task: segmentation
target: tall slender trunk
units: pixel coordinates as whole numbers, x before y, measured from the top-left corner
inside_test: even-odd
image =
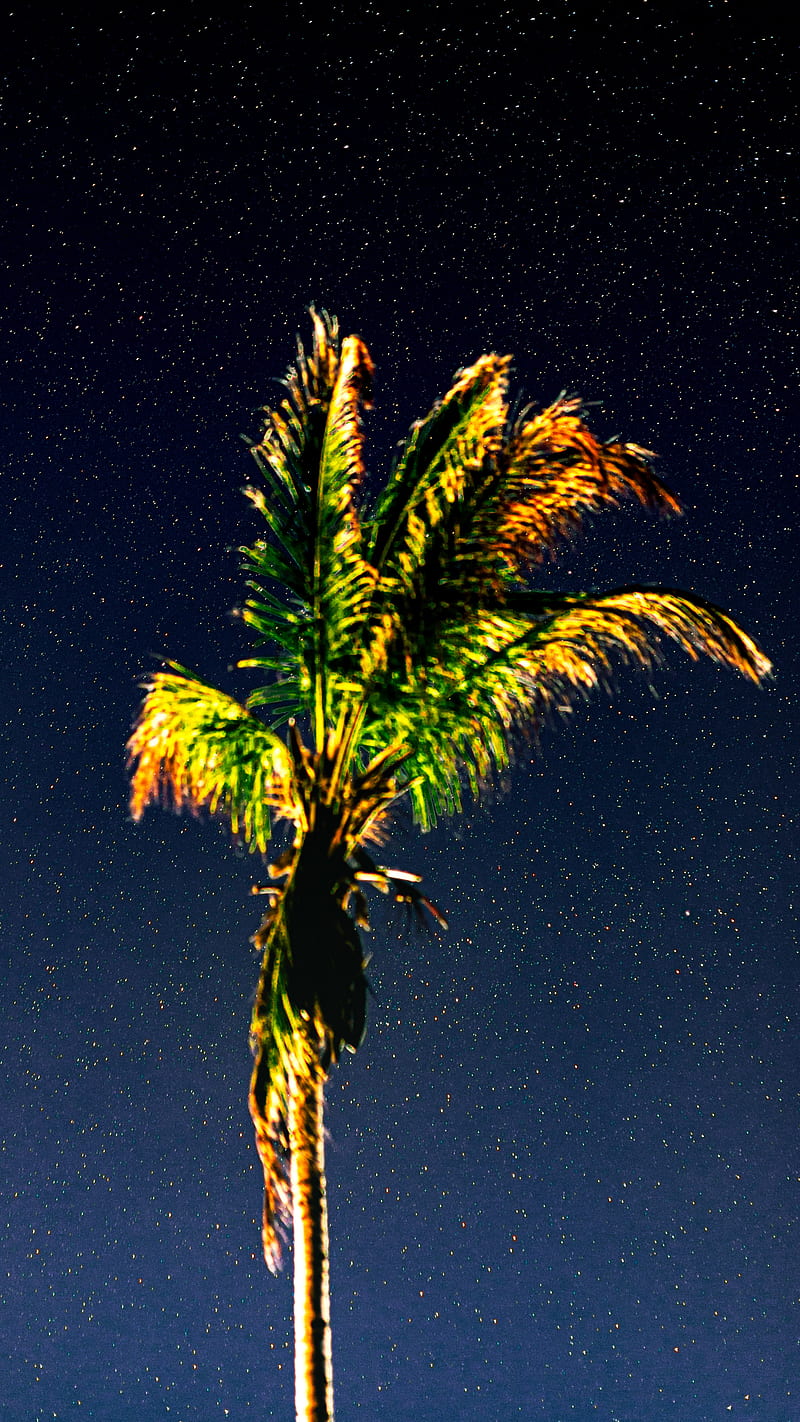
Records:
[[[323,1089],[324,1073],[310,1042],[305,1079],[294,1077],[290,1083],[289,1100],[289,1135],[293,1220],[295,1372],[295,1401],[297,1422],[333,1422],[333,1390],[330,1316],[328,1231],[323,1129]]]

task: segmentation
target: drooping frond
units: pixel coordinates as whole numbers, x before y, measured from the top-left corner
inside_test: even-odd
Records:
[[[575,530],[586,516],[634,497],[651,510],[670,513],[680,512],[680,504],[653,472],[648,461],[655,456],[636,445],[615,440],[604,443],[598,440],[585,423],[585,413],[580,398],[562,396],[552,405],[541,411],[523,410],[510,433],[503,453],[502,512],[498,531],[505,556],[513,567],[541,559],[560,537]]]
[[[674,589],[631,586],[599,594],[563,595],[552,599],[542,594],[541,601],[546,618],[539,637],[549,641],[562,641],[577,648],[585,644],[599,659],[614,649],[641,665],[648,666],[656,655],[652,638],[660,635],[675,641],[694,661],[704,654],[718,663],[733,668],[756,683],[769,674],[772,665],[754,641],[727,612],[696,596]],[[524,594],[517,602],[520,610],[526,601]]]
[[[534,729],[553,702],[568,702],[612,681],[615,665],[627,660],[646,667],[657,658],[659,637],[674,641],[694,659],[704,654],[757,682],[769,673],[770,663],[750,637],[725,612],[699,598],[675,590],[634,586],[600,594],[553,595],[530,592],[511,594],[492,609],[478,606],[469,621],[458,619],[439,628],[435,656],[421,660],[376,690],[374,705],[385,719],[375,739],[390,735],[414,747],[406,768],[415,781],[409,788],[416,818],[426,827],[460,807],[463,781],[477,797],[486,778],[507,764],[515,739],[523,729]]]
[[[355,1050],[363,1039],[366,986],[364,963],[355,923],[329,900],[336,921],[315,926],[334,929],[333,935],[307,940],[301,912],[308,909],[307,897],[300,901],[291,882],[276,894],[253,941],[263,950],[262,969],[251,1022],[251,1044],[255,1059],[250,1085],[249,1106],[264,1177],[262,1236],[265,1259],[273,1273],[281,1268],[284,1243],[291,1219],[291,1184],[288,1150],[288,1122],[291,1092],[303,1091],[320,1071],[326,1072],[345,1044]],[[330,1017],[338,1017],[341,1031],[334,1035],[323,1019],[320,996]],[[298,1006],[305,994],[307,1005]]]
[[[134,818],[140,818],[149,802],[157,801],[196,812],[204,808],[229,819],[233,833],[263,852],[269,837],[271,813],[293,821],[297,811],[290,758],[282,741],[235,700],[178,667],[173,672],[156,674],[146,685],[147,693],[127,747],[133,767],[131,808]]]
[[[270,890],[270,904],[253,941],[262,953],[261,972],[251,1020],[250,1040],[255,1060],[249,1090],[249,1108],[255,1131],[255,1140],[264,1175],[264,1195],[262,1219],[262,1241],[266,1263],[273,1273],[278,1273],[282,1260],[283,1245],[291,1222],[291,1192],[288,1162],[288,1093],[301,1025],[299,1015],[291,1003],[288,980],[291,952],[285,915],[284,888]]]
[[[293,755],[305,812],[295,845],[271,871],[285,882],[266,889],[271,901],[254,941],[263,953],[261,976],[251,1022],[251,1043],[255,1058],[250,1094],[250,1107],[265,1184],[262,1232],[266,1262],[273,1271],[280,1266],[283,1237],[291,1206],[286,1133],[290,1092],[309,1082],[311,1071],[326,1070],[346,1046],[355,1051],[363,1039],[366,1011],[365,960],[356,923],[346,908],[355,885],[356,869],[348,861],[341,817],[301,787],[313,784],[316,758],[298,740]]]

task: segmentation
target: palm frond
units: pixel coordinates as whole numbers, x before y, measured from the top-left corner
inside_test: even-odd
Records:
[[[264,487],[248,486],[244,491],[267,524],[265,534],[251,546],[240,549],[252,594],[241,615],[256,635],[258,645],[277,650],[251,659],[246,664],[278,672],[301,692],[301,704],[307,705],[310,682],[307,651],[312,635],[313,579],[317,494],[328,413],[340,365],[339,324],[325,312],[311,311],[313,335],[310,353],[298,337],[296,358],[282,382],[285,394],[276,406],[263,406],[261,433],[256,441],[245,440],[261,474]]]
[[[659,657],[659,637],[674,641],[695,660],[702,654],[759,682],[769,672],[771,663],[728,613],[699,598],[673,589],[633,586],[599,594],[562,595],[525,592],[510,594],[493,608],[478,606],[468,619],[441,622],[431,656],[375,684],[369,733],[376,743],[389,736],[414,748],[405,765],[415,817],[426,828],[462,807],[464,784],[476,798],[486,780],[508,763],[516,737],[523,728],[534,729],[551,705],[588,694],[613,679],[615,663],[626,660],[645,667]]]
[[[753,640],[728,613],[702,598],[676,589],[635,585],[599,594],[546,595],[533,593],[521,594],[509,603],[516,615],[526,612],[532,617],[532,627],[523,634],[518,645],[535,655],[544,648],[564,648],[604,673],[610,670],[612,653],[647,667],[658,657],[657,638],[666,637],[679,645],[695,661],[702,654],[745,675],[757,683],[771,672],[771,663]]]
[[[315,490],[328,407],[339,367],[340,351],[338,322],[324,311],[318,312],[312,307],[310,313],[313,329],[312,350],[307,354],[298,336],[296,358],[282,382],[286,394],[277,406],[265,405],[262,409],[262,428],[257,441],[245,440],[264,477],[272,497],[270,501],[283,514],[289,505],[300,512],[308,509],[309,492]]]
[[[678,503],[651,471],[646,450],[616,441],[601,444],[585,426],[580,400],[562,397],[541,414],[525,410],[510,430],[505,427],[507,359],[491,355],[459,375],[451,392],[411,434],[392,481],[377,506],[371,533],[371,550],[381,576],[373,600],[371,639],[362,658],[362,673],[387,688],[390,681],[414,702],[414,682],[439,705],[449,701],[452,669],[482,650],[482,611],[499,608],[522,587],[525,570],[559,535],[577,526],[586,514],[633,496],[653,508],[675,511]],[[480,778],[481,751],[467,778]]]
[[[291,1224],[291,1191],[288,1155],[288,1094],[292,1077],[303,1058],[298,1056],[297,1045],[301,1030],[300,1019],[292,1004],[289,991],[290,946],[284,908],[284,889],[270,889],[270,904],[252,941],[262,952],[262,966],[250,1025],[250,1041],[255,1060],[249,1089],[249,1108],[255,1131],[255,1140],[264,1175],[264,1194],[262,1218],[262,1243],[266,1262],[273,1274],[280,1270],[284,1245]]]
[[[297,812],[290,757],[283,742],[239,703],[174,664],[174,671],[156,674],[145,686],[147,692],[128,744],[129,761],[133,767],[131,809],[134,818],[140,818],[149,802],[160,801],[179,810],[186,808],[224,815],[230,821],[232,832],[263,852],[269,839],[271,813],[293,821]]]
[[[507,413],[506,396],[510,358],[488,354],[457,374],[450,390],[411,431],[375,512],[369,554],[382,579],[407,591],[415,586],[427,539],[454,506],[464,504],[492,473],[493,462],[499,453]]]
[[[288,393],[278,411],[267,412],[262,440],[252,448],[269,490],[249,489],[248,494],[268,523],[268,534],[253,547],[243,550],[251,591],[242,616],[266,651],[240,664],[272,671],[279,680],[287,683],[313,717],[317,744],[321,744],[325,719],[342,689],[336,677],[342,663],[350,670],[353,643],[374,584],[374,572],[362,555],[360,524],[354,494],[364,474],[361,413],[369,404],[373,362],[359,337],[348,336],[339,348],[336,324],[312,311],[315,345],[310,358],[300,349],[296,366],[285,382]],[[255,693],[249,705],[264,704],[264,688]],[[282,585],[283,601],[270,590],[274,584]]]
[[[600,442],[585,423],[585,411],[579,398],[563,395],[549,407],[536,413],[529,407],[522,411],[509,435],[503,454],[503,487],[498,535],[509,564],[515,568],[526,562],[541,560],[559,538],[577,529],[585,517],[633,497],[649,509],[665,513],[680,512],[680,504],[651,470],[652,453],[637,445],[616,440]]]
[[[369,403],[372,363],[365,345],[356,337],[348,337],[343,345],[341,359],[327,417],[318,484],[313,555],[313,602],[311,610],[314,628],[314,716],[317,746],[322,744],[326,721],[330,718],[336,691],[335,674],[339,662],[350,658],[354,636],[360,631],[364,609],[374,584],[374,573],[361,553],[361,530],[353,494],[363,476],[361,409]]]

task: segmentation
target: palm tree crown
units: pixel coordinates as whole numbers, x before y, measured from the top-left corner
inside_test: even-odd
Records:
[[[376,864],[367,847],[381,842],[394,801],[405,795],[423,828],[460,808],[465,787],[475,796],[492,773],[508,763],[515,734],[540,722],[549,705],[587,693],[610,678],[615,655],[646,667],[666,637],[696,658],[701,652],[758,682],[770,669],[764,654],[727,613],[690,594],[660,587],[631,586],[598,593],[549,593],[531,587],[530,570],[587,517],[631,497],[654,511],[675,512],[679,504],[652,471],[649,453],[633,444],[599,441],[587,427],[579,400],[563,395],[547,409],[508,414],[509,358],[488,354],[457,374],[449,391],[410,431],[382,491],[373,498],[364,475],[362,412],[369,406],[372,364],[364,343],[355,335],[340,340],[336,321],[312,310],[313,344],[309,353],[300,345],[276,406],[264,408],[260,437],[249,445],[263,481],[246,491],[264,521],[262,535],[242,552],[250,590],[242,615],[254,638],[253,655],[238,664],[259,672],[259,684],[243,705],[175,664],[151,678],[129,746],[133,767],[132,811],[137,819],[153,799],[226,817],[234,833],[263,854],[275,817],[295,826],[294,846],[271,865],[267,911],[256,937],[264,962],[251,1025],[255,1063],[249,1100],[265,1175],[264,1245],[268,1262],[275,1268],[290,1201],[288,1118],[292,1093],[363,1037],[365,999],[364,957],[358,928],[368,926],[364,889],[369,885],[436,914],[414,876]]]

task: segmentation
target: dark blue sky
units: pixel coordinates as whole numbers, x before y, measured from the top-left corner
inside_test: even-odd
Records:
[[[581,5],[466,7],[432,2],[421,19],[386,5],[330,6],[324,22],[305,5],[64,10],[47,26],[34,10],[10,21],[5,48],[2,343],[3,459],[2,925],[5,966],[1,1156],[5,1200],[1,1412],[10,1422],[93,1417],[109,1422],[202,1422],[291,1416],[290,1275],[273,1281],[259,1255],[260,1176],[246,1109],[256,866],[213,827],[152,812],[139,827],[127,819],[123,750],[143,673],[167,653],[235,692],[240,631],[229,616],[243,589],[234,550],[254,529],[240,489],[251,473],[239,435],[274,390],[313,300],[367,340],[378,367],[369,461],[378,478],[408,426],[482,350],[512,351],[526,397],[548,401],[566,386],[596,401],[595,428],[650,446],[687,512],[668,524],[633,510],[601,518],[540,576],[568,588],[648,581],[689,587],[729,607],[775,659],[776,678],[765,690],[673,652],[648,678],[621,671],[614,690],[548,728],[485,805],[424,839],[400,818],[393,861],[418,870],[452,922],[447,936],[420,936],[380,913],[373,937],[371,1026],[364,1048],[334,1073],[328,1092],[335,1373],[338,1417],[390,1422],[601,1419],[605,1422],[795,1421],[798,1414],[798,980],[796,947],[798,134],[796,54],[781,30],[705,0],[684,20],[669,5],[632,4],[615,20]]]

